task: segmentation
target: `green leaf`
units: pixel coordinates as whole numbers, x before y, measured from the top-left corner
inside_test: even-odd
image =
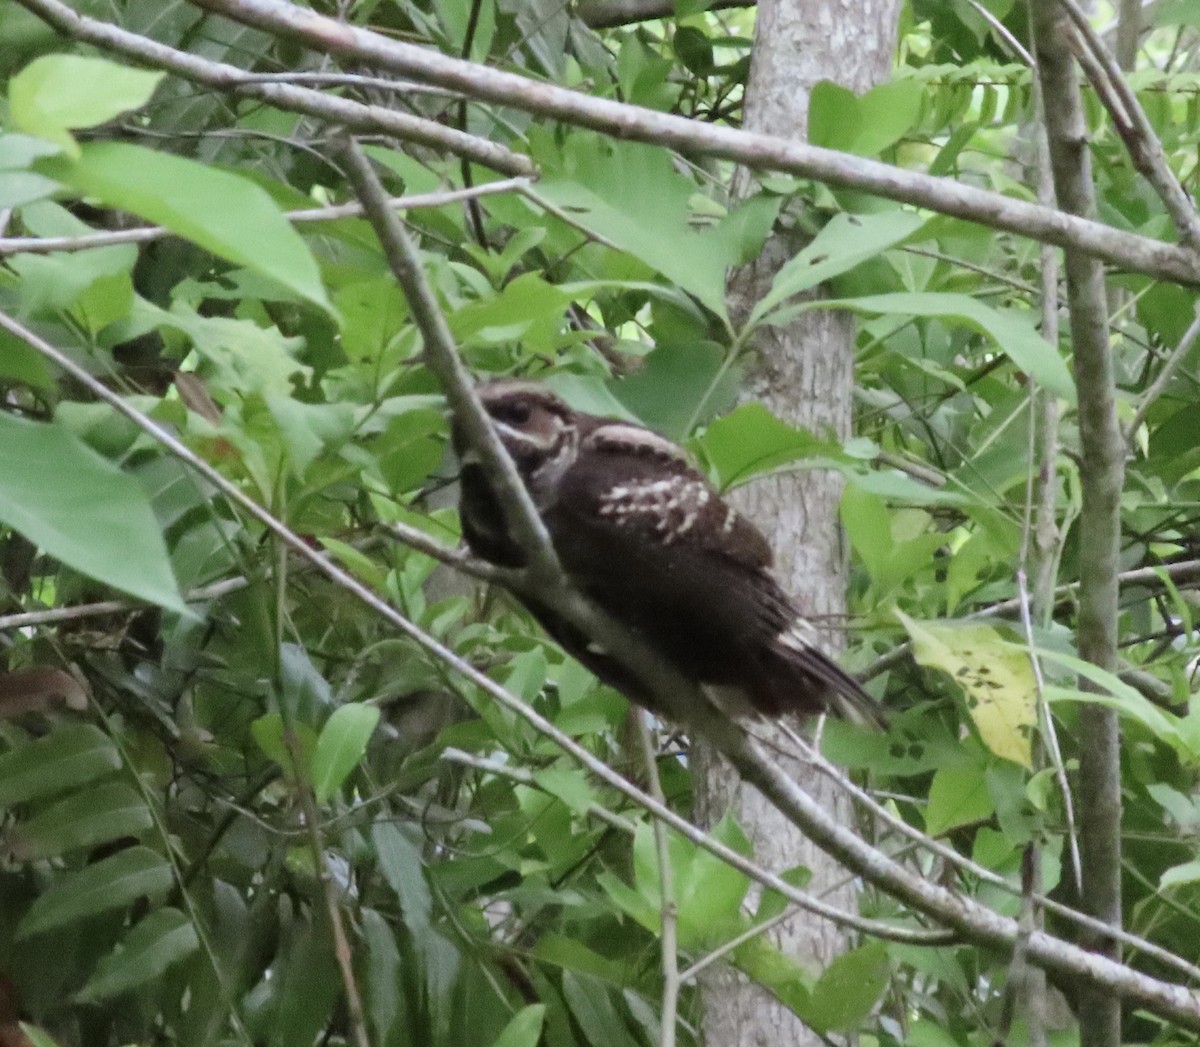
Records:
[[[165,544],[147,497],[140,485],[56,424],[35,422],[0,412],[0,521],[16,530],[52,556],[89,577],[140,598],[175,611],[186,612],[173,577]]]
[[[862,119],[855,94],[848,88],[829,80],[822,80],[813,86],[809,97],[808,138],[811,144],[841,151],[850,151],[861,129]]]
[[[563,975],[563,994],[575,1019],[591,1047],[636,1047],[636,1042],[627,1029],[616,1009],[605,985],[596,979],[567,970]]]
[[[38,1027],[25,1022],[18,1022],[18,1026],[28,1039],[32,1047],[59,1047],[59,1044],[48,1034],[43,1030]]]
[[[56,157],[42,162],[43,172],[80,192],[167,228],[217,255],[267,277],[332,314],[317,265],[303,238],[295,231],[266,191],[249,179],[164,152],[118,142],[85,143],[78,161],[73,164]]]
[[[38,200],[46,199],[62,188],[57,182],[36,173],[23,171],[0,171],[0,208],[17,208]]]
[[[699,76],[704,76],[713,69],[713,46],[707,35],[695,26],[677,26],[673,41],[673,48],[678,58],[689,71]]]
[[[988,336],[1015,365],[1049,391],[1073,404],[1077,395],[1069,370],[1056,349],[1037,333],[1028,315],[996,310],[964,294],[924,292],[897,292],[851,299],[835,299],[803,303],[779,311],[769,319],[774,324],[784,323],[797,313],[817,308],[835,308],[875,315],[891,314],[930,317],[960,322]]]
[[[978,623],[946,625],[915,621],[896,609],[896,614],[912,637],[915,657],[919,664],[942,669],[964,690],[969,711],[985,744],[997,755],[1032,769],[1031,736],[1037,721],[1036,706],[1037,687],[1028,653],[1024,649],[1005,640],[993,627]]]
[[[1193,860],[1170,868],[1161,873],[1159,883],[1160,888],[1166,888],[1200,881],[1200,859]]]
[[[886,988],[890,977],[890,962],[886,944],[876,940],[835,958],[812,989],[804,1020],[820,1033],[854,1030],[866,1019]]]
[[[371,736],[379,722],[380,714],[378,707],[354,703],[339,706],[329,718],[320,732],[310,766],[313,786],[318,802],[325,803],[338,791],[345,780],[361,761]]]
[[[20,939],[54,930],[94,915],[122,908],[145,896],[161,895],[171,888],[173,880],[172,867],[161,856],[143,846],[136,846],[120,852],[53,882],[49,889],[37,898],[17,928],[16,937]]]
[[[432,900],[419,851],[395,824],[377,821],[372,827],[372,835],[379,861],[380,871],[399,900],[405,925],[414,936],[419,937],[427,931],[432,911]]]
[[[27,861],[60,855],[68,851],[117,839],[126,836],[137,836],[154,825],[151,814],[140,794],[126,782],[109,782],[92,789],[75,793],[40,812],[19,827],[16,848],[21,857]]]
[[[382,1044],[389,1040],[389,1031],[404,1017],[405,999],[402,993],[400,975],[401,959],[395,930],[377,910],[365,907],[361,912],[363,936],[367,949],[366,973],[363,986],[365,992],[367,1012],[372,1027],[373,1041]]]
[[[895,246],[916,232],[925,223],[921,215],[901,210],[893,210],[869,215],[836,214],[807,246],[781,268],[774,278],[771,288],[752,310],[748,326],[755,327],[765,322],[780,322],[770,314],[783,302],[828,280]]]
[[[165,74],[130,68],[106,59],[60,54],[43,56],[31,62],[12,78],[9,85],[9,111],[14,125],[22,130],[57,143],[72,157],[79,156],[79,147],[68,130],[94,127],[146,103]]]
[[[893,145],[913,127],[919,118],[925,88],[914,79],[901,79],[877,86],[860,97],[840,85],[827,81],[819,82],[811,91],[809,107],[809,139],[812,144],[865,156],[874,156]]]
[[[668,151],[647,145],[616,141],[578,133],[570,136],[567,153],[558,169],[548,168],[536,187],[535,196],[545,198],[570,215],[572,221],[593,232],[642,261],[697,298],[717,316],[726,317],[724,294],[726,269],[734,261],[721,237],[692,230],[689,203],[695,184],[674,171]]]
[[[295,762],[284,735],[285,727],[281,713],[269,713],[253,721],[250,726],[251,734],[261,750],[289,776],[295,775]],[[304,766],[311,766],[312,757],[316,744],[316,734],[307,724],[297,723],[294,728]]]
[[[560,764],[534,770],[533,775],[535,781],[547,794],[561,800],[574,814],[581,815],[586,814],[591,804],[596,801],[596,793],[588,776],[579,767]]]
[[[818,451],[827,452],[841,450],[836,446],[819,440],[807,431],[789,426],[774,415],[760,402],[748,402],[739,406],[731,413],[714,421],[697,442],[719,479],[719,486],[724,489]]]
[[[646,356],[644,365],[637,373],[611,385],[613,394],[646,425],[677,441],[687,438],[697,423],[704,422],[716,412],[728,409],[736,398],[738,370],[730,365],[727,349],[715,343],[702,342],[669,342],[659,346]]]
[[[531,1004],[521,1009],[506,1026],[494,1043],[492,1047],[536,1047],[539,1042],[544,1022],[546,1008],[546,1004]]]
[[[199,948],[199,939],[195,927],[183,913],[173,908],[164,908],[151,913],[133,928],[114,952],[100,960],[94,973],[78,994],[77,999],[82,1002],[94,1002],[118,995],[158,978],[170,967],[191,955]]]
[[[93,724],[61,727],[31,744],[23,746],[0,757],[0,807],[8,807],[31,800],[54,795],[112,773],[121,767],[120,755],[114,744]]]
[[[995,809],[985,779],[978,767],[944,767],[937,770],[930,785],[928,803],[925,811],[926,831],[930,836],[938,836],[953,828],[978,822],[993,816]]]

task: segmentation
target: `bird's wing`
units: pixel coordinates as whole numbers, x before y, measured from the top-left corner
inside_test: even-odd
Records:
[[[637,427],[608,423],[583,439],[580,457],[567,475],[547,521],[565,568],[582,590],[613,615],[630,625],[689,675],[700,681],[745,686],[752,705],[771,716],[787,710],[814,712],[830,706],[861,721],[875,705],[856,683],[819,649],[816,636],[770,574],[771,548],[758,530],[720,497],[674,445]]]
[[[726,502],[690,463],[681,448],[644,428],[609,421],[583,436],[578,459],[565,478],[560,500],[574,515],[590,517],[602,527],[607,525],[630,540],[677,550],[701,549],[751,571],[771,566],[771,548],[758,530]]]

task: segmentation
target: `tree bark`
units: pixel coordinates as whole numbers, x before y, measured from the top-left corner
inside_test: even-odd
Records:
[[[1077,250],[1064,251],[1081,450],[1080,477],[1082,496],[1079,540],[1088,562],[1081,567],[1077,644],[1080,657],[1111,672],[1116,671],[1121,492],[1124,480],[1124,445],[1117,421],[1115,379],[1108,338],[1108,317],[1103,264]],[[1078,802],[1082,864],[1082,906],[1087,912],[1116,928],[1122,924],[1120,735],[1116,712],[1097,704],[1080,706]],[[1045,107],[1052,170],[1059,207],[1087,217],[1096,211],[1088,138],[1075,63],[1070,59],[1069,28],[1058,5],[1032,4],[1038,69],[1044,97],[1056,101]],[[1121,1001],[1101,991],[1083,989],[1079,998],[1080,1039],[1084,1047],[1117,1047],[1121,1042]],[[1099,934],[1081,935],[1081,944],[1116,960],[1121,953],[1117,943]],[[1079,684],[1083,690],[1099,689],[1085,679]]]
[[[887,77],[894,53],[898,0],[762,0],[758,6],[756,33],[745,107],[745,128],[802,139],[806,136],[809,94],[815,84],[828,78],[860,93]],[[776,552],[776,569],[782,583],[818,627],[838,622],[844,613],[846,555],[837,523],[842,480],[836,474],[813,471],[764,479],[737,493],[738,506],[763,529]],[[764,332],[755,347],[758,356],[750,368],[747,395],[790,423],[844,439],[850,434],[855,322],[844,312],[808,312],[790,326]],[[696,754],[696,797],[698,816],[712,824],[731,809],[750,837],[758,860],[776,871],[802,864],[812,871],[811,890],[833,904],[854,910],[856,889],[843,868],[813,845],[753,788],[745,786],[711,750],[701,745]],[[765,991],[726,968],[717,967],[703,983],[703,1038],[709,1046],[786,1047],[820,1044],[822,1040]],[[759,259],[735,275],[729,289],[731,312],[737,321],[765,293],[777,269],[803,245],[785,231],[771,238]],[[818,971],[846,946],[840,931],[802,916],[782,924],[772,936],[782,950]],[[849,806],[831,784],[795,760],[786,771],[824,801],[843,820],[850,820]],[[841,646],[836,629],[820,629],[831,650]]]

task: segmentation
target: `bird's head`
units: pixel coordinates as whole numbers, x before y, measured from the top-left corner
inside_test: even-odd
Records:
[[[576,415],[563,400],[544,387],[535,383],[509,380],[498,380],[481,384],[477,390],[482,405],[490,417],[495,431],[526,481],[536,483],[547,479],[546,470],[556,471],[566,465],[575,452],[578,438]]]

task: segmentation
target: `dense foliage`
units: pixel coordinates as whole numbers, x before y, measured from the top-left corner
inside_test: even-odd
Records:
[[[346,1042],[351,1025],[328,904],[343,912],[371,1043],[428,1047],[619,1047],[658,1041],[660,876],[648,816],[598,784],[512,713],[293,556],[157,442],[10,332],[0,331],[0,637],[7,674],[0,675],[0,973],[20,988],[23,1012],[67,1043]],[[869,782],[900,817],[1016,884],[1027,844],[1040,844],[1045,891],[1075,902],[1061,781],[1076,757],[1073,584],[1089,564],[1074,531],[1079,502],[1069,342],[1041,338],[1041,245],[985,227],[770,173],[743,202],[731,199],[731,167],[360,74],[316,85],[329,93],[413,112],[502,144],[534,160],[537,182],[405,213],[463,357],[474,373],[539,376],[580,408],[634,418],[686,443],[722,489],[779,469],[837,469],[847,480],[842,514],[853,560],[849,665],[896,714],[887,735],[828,724],[825,752]],[[160,424],[419,625],[616,767],[641,779],[626,702],[564,656],[514,604],[387,536],[396,521],[457,544],[446,414],[410,315],[368,223],[355,216],[289,224],[281,215],[353,199],[319,120],[147,71],[128,59],[59,36],[12,0],[2,0],[0,210],[9,237],[74,239],[54,251],[0,240],[0,306]],[[594,31],[560,2],[404,0],[355,6],[349,17],[384,33],[595,94],[715,122],[738,123],[754,13],[679,3],[677,17]],[[1029,72],[973,7],[914,0],[905,9],[894,79],[860,99],[830,84],[813,92],[809,135],[815,143],[1035,199],[1034,100]],[[1141,571],[1122,590],[1123,681],[1100,675],[1123,716],[1128,928],[1185,957],[1197,936],[1199,724],[1188,714],[1196,571]],[[999,1025],[1008,961],[967,945],[930,949],[866,939],[826,971],[807,971],[756,937],[728,956],[821,1031],[939,1047],[991,1042]],[[857,426],[849,443],[792,429],[738,395],[739,368],[758,328],[818,306],[858,316]],[[1193,353],[1149,405],[1131,442],[1122,556],[1129,571],[1191,560],[1198,490],[1200,376]],[[331,73],[328,58],[185,6],[130,0],[88,12],[180,50],[262,73]],[[1162,5],[1132,83],[1188,185],[1200,136],[1194,4]],[[1111,276],[1113,347],[1126,422],[1192,320],[1192,290],[1126,271]],[[671,839],[684,967],[779,910],[782,902],[691,844]],[[1060,761],[1037,734],[1029,640],[1019,623],[1015,564],[1029,571],[1046,398],[1062,410],[1047,482],[1061,539],[1047,547],[1058,595],[1031,632],[1058,728]],[[1173,238],[1160,202],[1134,173],[1101,105],[1088,94],[1103,220],[1153,237]],[[397,196],[482,186],[502,175],[435,149],[378,136],[367,149]],[[777,222],[814,236],[746,321],[730,319],[723,297],[727,272],[752,258]],[[909,852],[915,866],[1012,915],[1020,897]],[[668,798],[686,814],[690,790],[686,738],[668,737],[658,766]],[[87,245],[88,234],[148,221],[174,234],[147,242]],[[863,890],[862,912],[904,927],[923,925],[891,899]],[[986,6],[1024,40],[1023,6],[995,0]],[[1168,1043],[1175,1034],[1143,1015],[1129,1037]],[[1070,1009],[1051,1008],[1054,1042],[1073,1042]],[[696,1001],[687,989],[679,1029],[690,1043]],[[745,851],[743,831],[728,819],[716,835]],[[963,629],[947,625],[1001,605],[1003,613]],[[820,305],[796,296],[826,281],[833,289]],[[1130,961],[1161,976],[1179,975],[1130,951]],[[910,640],[925,668],[891,653]]]

